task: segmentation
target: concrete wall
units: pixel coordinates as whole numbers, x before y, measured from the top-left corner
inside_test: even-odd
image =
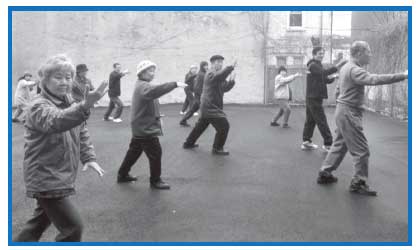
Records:
[[[262,51],[263,41],[253,29],[247,13],[238,12],[84,12],[13,12],[13,89],[17,79],[25,70],[35,73],[42,62],[52,55],[59,53],[65,53],[72,59],[75,64],[86,63],[89,68],[88,76],[92,79],[94,85],[98,85],[101,80],[107,79],[112,69],[112,63],[117,62],[122,64],[123,69],[128,69],[133,73],[123,78],[122,83],[122,99],[126,104],[130,102],[132,90],[136,79],[135,70],[137,63],[144,59],[149,59],[158,64],[158,71],[154,82],[182,81],[191,64],[198,64],[202,60],[208,60],[211,55],[218,53],[226,56],[225,64],[231,63],[234,58],[238,60],[236,87],[224,97],[227,103],[262,103],[264,92],[264,72]],[[160,99],[161,103],[183,102],[184,98],[183,90],[177,89]],[[100,104],[106,105],[109,99],[105,96]]]

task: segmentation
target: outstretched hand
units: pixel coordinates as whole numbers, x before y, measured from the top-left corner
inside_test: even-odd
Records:
[[[339,70],[342,66],[343,66],[349,61],[347,60],[343,59],[335,65]]]
[[[87,88],[85,94],[84,107],[88,108],[89,109],[94,106],[94,104],[98,101],[107,93],[108,89],[107,90],[108,85],[108,81],[104,80],[99,86],[97,89],[91,92],[90,93],[88,89]]]
[[[234,81],[236,76],[236,74],[234,71],[230,74],[229,79],[229,81]]]
[[[101,168],[97,162],[89,162],[85,163],[82,169],[82,171],[86,171],[88,168],[92,168],[101,178],[104,175],[105,171]]]
[[[177,87],[184,88],[188,86],[186,83],[181,82],[176,82],[177,86]]]
[[[234,60],[233,64],[231,65],[235,68],[237,65],[237,60]]]

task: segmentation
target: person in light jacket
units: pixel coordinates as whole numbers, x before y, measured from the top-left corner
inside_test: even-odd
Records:
[[[144,151],[149,160],[150,174],[150,187],[154,189],[170,189],[170,185],[165,182],[161,179],[161,169],[162,149],[158,137],[163,135],[161,119],[161,115],[159,111],[159,103],[158,98],[168,93],[178,87],[184,88],[188,86],[186,83],[178,82],[171,82],[160,84],[155,84],[151,83],[154,78],[156,68],[156,64],[148,60],[144,60],[139,63],[137,67],[137,77],[138,77],[132,97],[131,116],[131,122],[132,138],[127,152],[118,171],[117,182],[122,183],[137,181],[138,178],[129,174],[133,165],[134,165]]]
[[[38,241],[46,229],[52,224],[58,229],[58,234],[54,240],[59,241],[81,241],[83,227],[81,218],[77,210],[68,197],[75,194],[75,182],[80,161],[84,164],[83,171],[92,167],[101,177],[105,171],[98,165],[93,146],[89,138],[89,134],[85,125],[90,113],[90,109],[96,101],[102,97],[108,84],[105,80],[96,91],[86,94],[85,100],[79,103],[74,102],[71,97],[71,85],[75,74],[73,63],[64,55],[56,55],[51,58],[40,68],[39,73],[41,81],[41,93],[33,101],[27,112],[25,125],[23,173],[27,196],[36,199],[37,205],[31,219],[27,221],[22,230],[13,240],[19,242]]]
[[[26,111],[31,100],[31,98],[30,89],[38,83],[35,81],[31,81],[32,76],[29,72],[25,72],[23,76],[18,79],[18,83],[17,86],[15,93],[15,100],[16,110],[13,115],[12,120],[12,122],[20,122],[22,121],[18,118],[21,116],[25,117],[24,116],[25,111]]]
[[[279,107],[280,108],[278,112],[269,125],[274,126],[281,126],[277,122],[283,114],[284,115],[283,128],[289,128],[288,121],[291,111],[289,104],[289,102],[291,99],[291,90],[289,85],[293,80],[302,75],[299,73],[287,76],[287,69],[283,66],[281,66],[278,71],[278,75],[275,77],[274,96],[278,101]]]
[[[389,74],[371,74],[365,68],[369,63],[371,55],[371,51],[367,42],[363,41],[355,41],[350,48],[351,61],[341,68],[337,91],[338,92],[337,105],[335,113],[336,126],[337,126],[335,138],[332,146],[321,166],[317,180],[318,184],[330,184],[338,181],[337,177],[333,176],[332,172],[336,170],[341,163],[348,151],[349,151],[353,158],[354,168],[355,172],[351,182],[349,190],[353,193],[374,196],[378,193],[370,189],[367,184],[370,152],[367,140],[363,131],[362,117],[365,91],[365,86],[373,86],[390,84],[402,81],[408,78],[407,71],[403,73]]]

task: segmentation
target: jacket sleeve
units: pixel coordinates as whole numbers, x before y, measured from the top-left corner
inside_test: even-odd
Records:
[[[171,91],[177,87],[177,83],[175,82],[168,82],[170,83],[166,83],[158,85],[145,84],[145,85],[142,90],[141,93],[145,98],[150,100],[155,99],[156,99]]]
[[[334,82],[335,80],[335,78],[330,78],[326,76],[325,79],[325,81],[323,81],[327,84],[330,84]]]
[[[21,79],[23,80],[20,80],[20,84],[21,84],[26,87],[27,85],[27,87],[34,86],[36,83],[36,81],[26,81],[25,79]]]
[[[338,70],[337,68],[333,66],[327,69],[324,69],[323,67],[316,63],[310,63],[309,66],[308,70],[309,70],[311,74],[323,77],[327,77],[329,75],[337,72]]]
[[[234,86],[235,84],[235,80],[231,80],[229,81],[225,81],[223,84],[223,92],[227,92],[231,90]]]
[[[285,77],[283,77],[279,75],[275,78],[275,88],[276,90],[279,86],[283,86],[291,82],[295,79],[296,75],[292,75]]]
[[[90,140],[90,138],[87,127],[86,128],[86,123],[81,124],[80,133],[80,161],[84,164],[88,162],[96,161],[96,154],[95,154],[93,145]]]
[[[207,78],[208,76],[209,81],[213,83],[215,82],[219,82],[225,80],[230,73],[234,70],[234,67],[232,66],[228,66],[223,69],[217,72],[209,72]]]
[[[77,104],[65,109],[60,109],[56,107],[46,103],[35,103],[30,109],[27,114],[27,126],[32,129],[40,131],[44,133],[57,133],[66,131],[75,127],[81,124],[87,120],[90,114],[90,110],[84,108],[81,102]]]
[[[405,75],[400,73],[396,74],[372,74],[360,67],[353,67],[351,70],[350,75],[351,79],[357,84],[362,85],[384,85],[393,83],[405,80],[406,79]]]

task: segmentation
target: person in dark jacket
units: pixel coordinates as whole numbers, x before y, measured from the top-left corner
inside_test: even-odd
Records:
[[[348,151],[353,157],[354,169],[354,173],[349,190],[353,193],[374,196],[378,194],[367,186],[369,158],[370,153],[367,140],[363,131],[362,118],[364,98],[364,90],[365,86],[373,86],[389,84],[402,81],[408,78],[408,72],[393,74],[371,74],[363,68],[369,64],[371,53],[370,48],[367,42],[361,41],[357,41],[352,44],[350,51],[351,57],[351,61],[342,67],[337,88],[338,92],[337,105],[335,113],[336,124],[337,128],[334,142],[323,163],[317,179],[318,184],[328,184],[337,182],[337,178],[331,174],[337,169]]]
[[[202,134],[210,124],[216,129],[216,133],[213,145],[212,153],[216,155],[229,155],[228,151],[224,150],[224,146],[226,141],[229,129],[229,124],[223,109],[223,99],[224,93],[230,91],[235,84],[234,75],[230,75],[230,80],[226,81],[227,77],[232,73],[236,65],[236,61],[232,66],[228,66],[222,69],[224,57],[220,55],[215,55],[210,58],[211,68],[205,76],[201,100],[200,113],[201,111],[200,117],[195,126],[187,138],[183,145],[183,148],[188,149],[197,147],[196,141]]]
[[[180,122],[181,127],[182,126],[188,127],[190,126],[187,122],[187,120],[191,118],[199,109],[200,104],[200,100],[202,92],[203,84],[205,75],[208,69],[208,64],[205,60],[200,63],[200,69],[197,75],[194,80],[193,88],[193,92],[194,96],[193,103],[191,107],[188,111],[184,116]]]
[[[86,90],[90,91],[94,91],[94,87],[91,82],[91,81],[87,76],[88,69],[86,65],[87,64],[80,64],[76,66],[76,75],[72,85],[72,93],[71,93],[73,98],[76,102],[80,102],[83,101],[85,96]]]
[[[323,149],[327,151],[332,144],[333,139],[330,130],[324,111],[323,104],[323,99],[328,99],[327,89],[326,85],[332,83],[334,80],[336,75],[334,75],[338,70],[346,61],[343,61],[338,64],[327,69],[323,68],[322,62],[324,55],[324,49],[321,47],[315,47],[312,51],[313,58],[307,64],[308,70],[306,82],[306,118],[303,133],[303,142],[300,148],[304,150],[316,149],[318,146],[311,141],[316,124],[324,140]]]
[[[196,65],[191,65],[190,69],[186,75],[185,76],[185,83],[188,85],[185,89],[184,87],[185,96],[186,94],[185,100],[183,104],[182,109],[180,112],[181,115],[185,115],[186,114],[186,110],[190,110],[192,108],[194,96],[193,95],[193,84],[195,79],[197,75],[197,69],[198,69]]]
[[[19,242],[29,242],[38,241],[46,229],[53,223],[60,233],[56,236],[55,241],[81,241],[83,225],[79,214],[68,197],[75,193],[75,184],[80,160],[84,165],[82,171],[92,168],[102,177],[104,171],[97,163],[93,146],[90,140],[88,131],[85,125],[90,113],[90,109],[106,92],[107,82],[105,81],[93,92],[87,93],[83,101],[79,103],[73,101],[71,97],[71,86],[74,76],[74,67],[69,59],[64,55],[57,55],[47,60],[39,71],[41,82],[41,93],[33,100],[26,116],[24,140],[25,138],[23,170],[27,197],[36,199],[37,203],[33,216],[24,226],[22,230],[13,240]]]
[[[161,121],[161,116],[159,110],[159,103],[158,98],[168,93],[178,87],[184,87],[189,86],[181,82],[171,82],[158,85],[150,83],[154,78],[156,68],[156,64],[150,61],[146,60],[139,63],[137,67],[137,73],[138,79],[136,83],[132,98],[131,115],[131,124],[132,136],[129,148],[119,169],[118,173],[117,182],[120,183],[135,181],[139,178],[130,175],[129,173],[132,167],[136,162],[144,151],[149,160],[150,168],[150,187],[156,189],[168,189],[171,187],[161,179],[161,166],[162,150],[158,136],[163,136]]]
[[[104,116],[104,121],[111,121],[118,123],[122,122],[122,119],[120,117],[122,114],[123,108],[123,104],[119,97],[121,94],[121,88],[120,86],[122,77],[129,73],[129,71],[127,70],[121,71],[121,65],[118,63],[114,63],[113,67],[114,69],[111,73],[109,77],[109,88],[108,95],[110,99],[108,108]],[[116,105],[117,108],[113,117],[110,117],[111,114]]]

